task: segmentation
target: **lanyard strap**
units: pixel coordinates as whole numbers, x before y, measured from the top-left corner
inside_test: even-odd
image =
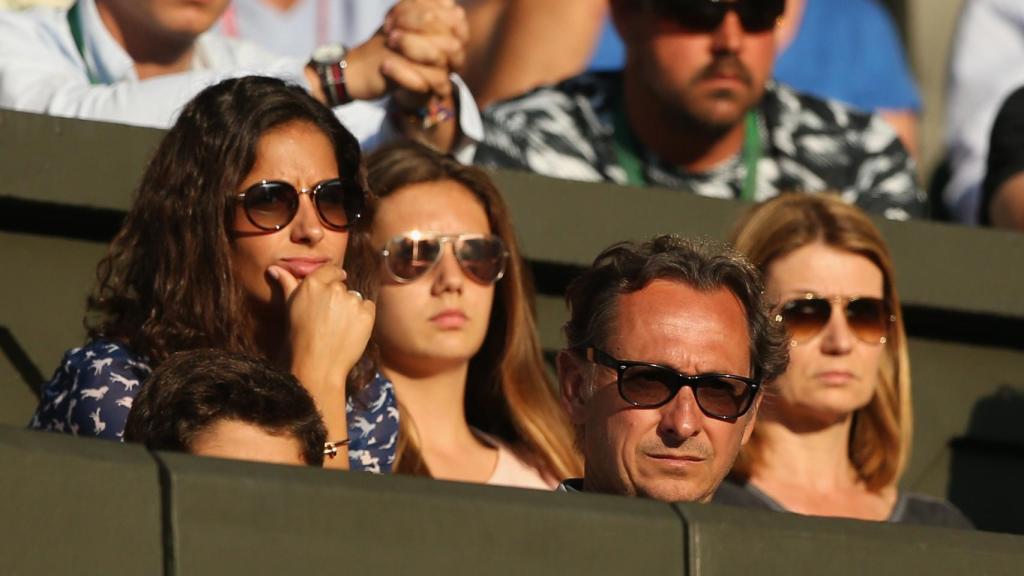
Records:
[[[620,97],[614,111],[613,118],[614,131],[613,136],[614,146],[619,163],[625,172],[628,184],[634,186],[644,186],[646,183],[641,160],[637,154],[638,146],[634,139],[626,117],[624,98]]]
[[[643,164],[637,153],[639,147],[632,134],[626,117],[624,99],[620,98],[613,115],[614,131],[613,140],[618,162],[627,175],[627,184],[635,186],[642,186],[647,184],[643,168]],[[758,163],[762,154],[762,147],[756,109],[751,109],[745,115],[743,161],[746,168],[746,175],[741,189],[740,198],[745,201],[752,201],[756,192]]]
[[[80,4],[77,0],[67,12],[66,16],[77,50],[83,61],[90,84],[95,85],[100,84],[90,67],[86,55],[85,46],[80,17]]]
[[[762,154],[762,147],[756,109],[750,109],[745,116],[745,136],[743,152],[743,161],[746,167],[746,173],[740,197],[744,201],[753,201],[757,185],[758,164]]]

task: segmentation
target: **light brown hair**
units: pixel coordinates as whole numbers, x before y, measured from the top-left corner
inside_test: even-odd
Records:
[[[507,442],[541,470],[560,479],[579,476],[582,470],[581,460],[573,445],[568,417],[557,400],[542,356],[532,304],[532,282],[521,256],[505,202],[488,174],[478,168],[466,166],[423,145],[411,142],[399,142],[376,151],[368,157],[368,181],[373,194],[382,199],[407,186],[426,182],[453,181],[465,187],[484,207],[492,232],[501,238],[509,253],[505,274],[495,287],[494,301],[484,342],[469,364],[464,412],[470,425]],[[430,472],[420,453],[417,431],[404,409],[400,418],[399,444],[394,467],[395,472],[430,476]]]
[[[734,245],[766,274],[773,261],[809,244],[817,243],[863,256],[875,264],[883,274],[883,298],[895,319],[884,349],[877,390],[868,405],[855,411],[848,457],[869,490],[876,491],[896,483],[903,471],[909,454],[912,431],[911,379],[905,332],[895,281],[895,273],[890,252],[879,230],[862,211],[831,194],[785,194],[750,210],[737,223],[731,237]],[[761,442],[756,425],[751,438],[741,452],[732,473],[747,478],[761,457]]]

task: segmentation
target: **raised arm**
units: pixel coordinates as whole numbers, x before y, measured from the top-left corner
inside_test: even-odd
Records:
[[[290,362],[291,371],[307,389],[316,403],[327,429],[329,441],[334,442],[349,439],[346,411],[346,381],[349,373],[362,355],[369,339],[375,314],[374,304],[348,288],[345,282],[347,274],[339,267],[326,264],[300,282],[285,269],[275,266],[269,269],[272,276],[281,284],[288,303]],[[341,447],[335,457],[325,460],[325,468],[349,469],[348,447]]]

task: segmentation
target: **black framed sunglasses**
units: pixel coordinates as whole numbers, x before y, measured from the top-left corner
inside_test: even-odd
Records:
[[[365,207],[365,198],[361,187],[353,180],[335,178],[322,181],[311,188],[299,190],[289,182],[264,180],[253,185],[234,197],[241,204],[248,220],[259,229],[269,231],[279,230],[287,226],[294,218],[298,211],[300,194],[309,194],[320,219],[327,227],[341,231],[348,230],[351,225],[361,217]]]
[[[683,374],[669,367],[651,363],[620,360],[594,347],[580,349],[587,360],[616,370],[618,391],[622,399],[634,406],[642,408],[657,408],[670,402],[683,387],[691,387],[698,406],[705,415],[719,420],[732,421],[744,415],[751,407],[761,384],[757,379],[722,373],[708,373],[692,375]]]
[[[494,284],[503,277],[508,258],[508,252],[501,238],[492,234],[442,234],[414,231],[394,237],[389,240],[381,252],[386,267],[391,276],[400,283],[412,282],[427,273],[440,261],[446,244],[451,243],[457,260],[462,270],[472,279],[482,284]]]
[[[883,344],[887,342],[889,331],[896,319],[883,299],[871,297],[835,298],[826,298],[808,292],[804,297],[793,299],[784,303],[779,309],[774,319],[784,324],[792,340],[798,343],[806,342],[821,333],[830,321],[834,302],[844,314],[847,324],[858,339],[869,344]]]
[[[737,14],[744,29],[749,32],[765,32],[774,29],[785,8],[785,0],[648,0],[647,3],[661,16],[672,19],[682,28],[703,32],[715,31],[722,23],[727,13],[732,10]]]

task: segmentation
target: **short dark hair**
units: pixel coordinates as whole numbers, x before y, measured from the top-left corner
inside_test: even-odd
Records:
[[[703,293],[726,287],[740,300],[746,313],[753,377],[767,383],[784,373],[788,364],[788,343],[782,324],[771,321],[769,305],[764,294],[764,285],[761,273],[740,254],[722,244],[705,241],[690,241],[674,235],[659,235],[639,245],[631,242],[617,243],[604,250],[594,261],[592,266],[568,285],[566,297],[571,317],[565,326],[568,348],[572,350],[591,345],[605,348],[607,335],[614,318],[618,296],[642,289],[654,280],[662,279],[682,282]]]
[[[143,385],[134,401],[124,432],[124,441],[144,443],[148,449],[183,451],[189,452],[195,439],[212,425],[223,420],[235,420],[257,426],[268,433],[293,437],[301,444],[303,460],[309,465],[319,466],[323,463],[326,429],[313,400],[294,376],[274,368],[254,357],[212,349],[201,349],[172,354],[152,374]]]

